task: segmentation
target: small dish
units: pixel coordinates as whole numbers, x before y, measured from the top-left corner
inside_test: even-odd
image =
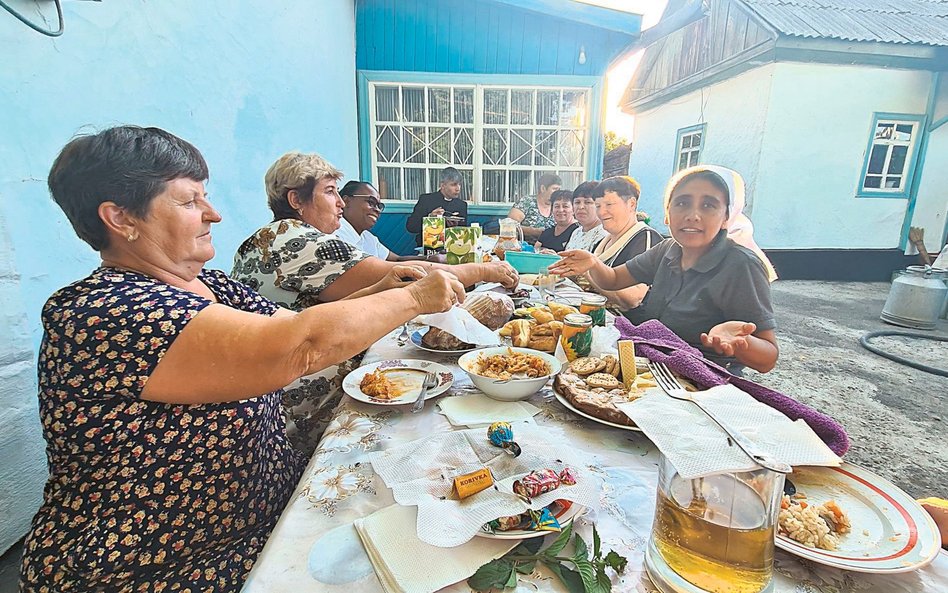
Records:
[[[832,551],[808,547],[777,533],[776,546],[790,553],[817,563],[850,571],[881,574],[901,573],[918,569],[932,561],[939,552],[941,544],[937,526],[931,516],[911,497],[889,481],[858,466],[845,462],[839,467],[795,467],[790,477],[797,490],[806,494],[808,502],[817,505],[832,499],[848,514],[852,525],[851,532],[841,536],[838,548]]]
[[[425,400],[431,399],[447,391],[453,383],[454,378],[449,368],[443,365],[429,361],[419,360],[393,359],[365,365],[349,373],[343,382],[343,391],[357,401],[378,405],[389,406],[412,404],[419,395],[426,371],[437,374],[438,382],[436,386],[428,390]],[[383,399],[365,394],[360,387],[363,378],[376,370],[382,370],[394,383],[404,385],[404,390],[397,398]]]

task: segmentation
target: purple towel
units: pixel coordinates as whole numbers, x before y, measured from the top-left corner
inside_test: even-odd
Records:
[[[616,326],[622,339],[632,339],[635,343],[636,353],[656,362],[664,363],[672,370],[693,381],[703,389],[730,383],[744,391],[759,401],[781,412],[792,420],[803,419],[834,453],[841,456],[849,450],[849,438],[841,425],[830,417],[804,404],[773,390],[743,378],[735,376],[722,367],[704,358],[701,351],[688,344],[658,320],[650,320],[636,326],[623,317],[617,317]]]

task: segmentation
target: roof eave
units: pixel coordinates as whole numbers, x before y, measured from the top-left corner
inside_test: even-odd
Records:
[[[641,33],[642,15],[579,2],[572,0],[490,0],[493,2],[505,4],[546,15],[550,15],[559,18],[625,34],[635,38]]]

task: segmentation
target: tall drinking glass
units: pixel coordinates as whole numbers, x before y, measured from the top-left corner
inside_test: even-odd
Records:
[[[650,540],[646,553],[646,569],[653,583],[664,593],[765,593],[774,590],[772,581],[775,533],[783,487],[784,475],[764,469],[747,472],[727,473],[691,480],[680,477],[673,466],[663,455],[660,468],[655,517]]]
[[[548,301],[552,300],[555,295],[554,291],[556,284],[559,279],[559,276],[550,273],[548,268],[545,267],[540,269],[537,282],[539,291],[543,300]]]

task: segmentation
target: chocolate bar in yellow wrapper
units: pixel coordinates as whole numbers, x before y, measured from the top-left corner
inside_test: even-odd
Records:
[[[634,386],[637,374],[635,359],[635,355],[634,344],[632,340],[619,340],[618,345],[619,361],[624,385],[628,391]]]
[[[452,493],[461,500],[486,489],[493,485],[494,481],[490,469],[483,468],[470,473],[455,477]]]

